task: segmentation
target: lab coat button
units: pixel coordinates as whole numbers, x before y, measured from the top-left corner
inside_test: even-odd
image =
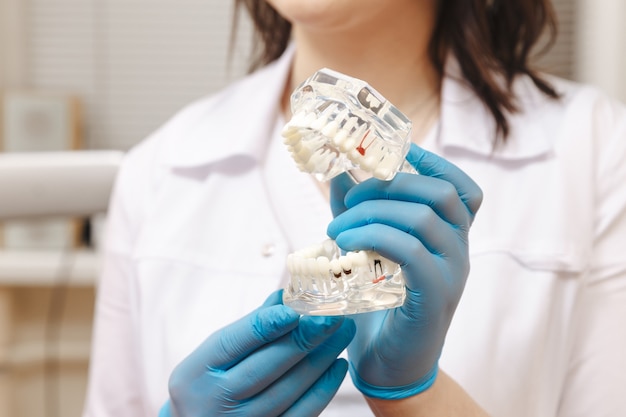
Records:
[[[276,246],[272,243],[265,243],[267,244],[263,245],[261,253],[263,257],[269,257],[273,256],[276,250]]]

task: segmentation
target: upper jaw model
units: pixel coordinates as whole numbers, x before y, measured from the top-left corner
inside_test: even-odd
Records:
[[[326,181],[343,172],[365,174],[383,180],[390,180],[399,172],[416,172],[404,159],[409,150],[411,123],[408,118],[364,81],[327,69],[321,69],[299,86],[291,96],[292,118],[284,127],[282,134],[286,145],[300,170],[313,174],[319,181]],[[343,254],[333,240],[328,240],[320,244],[289,254],[287,264],[290,280],[283,293],[283,302],[301,314],[318,315],[336,315],[353,314],[397,307],[404,303],[405,289],[401,269],[398,265],[371,251],[356,251]]]

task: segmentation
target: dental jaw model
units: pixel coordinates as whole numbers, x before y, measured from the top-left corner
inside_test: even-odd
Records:
[[[365,82],[328,69],[322,69],[314,74],[297,88],[291,96],[292,119],[285,125],[282,134],[286,145],[299,169],[312,174],[320,181],[327,181],[345,171],[355,179],[367,175],[383,180],[390,180],[399,172],[416,172],[405,159],[409,149],[411,123],[408,118]],[[404,302],[405,288],[400,266],[371,251],[358,251],[342,253],[333,240],[328,239],[322,243],[288,254],[287,263],[290,279],[283,293],[283,302],[301,314],[316,315],[339,315],[360,313],[398,307]]]

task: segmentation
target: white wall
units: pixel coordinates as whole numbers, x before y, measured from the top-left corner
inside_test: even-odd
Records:
[[[23,35],[22,24],[23,20],[21,0],[0,0],[0,90],[11,87],[21,85],[23,82],[22,76],[23,62]]]
[[[0,44],[4,40],[6,54],[15,55],[18,50],[21,60],[10,59],[13,74],[19,74],[20,78],[5,85],[25,89],[77,95],[83,100],[86,146],[92,148],[128,148],[148,135],[183,105],[217,89],[245,72],[245,59],[248,42],[242,42],[230,69],[226,62],[232,15],[233,2],[219,0],[0,0],[7,12],[6,19],[15,23],[0,35]],[[242,25],[244,39],[248,41],[249,26],[245,20]],[[22,11],[19,19],[7,19],[9,14],[16,15],[18,7]],[[22,32],[20,41],[14,36],[18,31]]]
[[[576,78],[584,82],[596,85],[611,94],[626,102],[626,23],[626,0],[577,0],[579,5],[577,38],[578,52],[576,62]]]

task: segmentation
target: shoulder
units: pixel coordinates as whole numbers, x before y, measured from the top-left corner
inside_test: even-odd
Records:
[[[543,112],[547,112],[543,119],[550,121],[572,124],[589,124],[590,126],[603,127],[607,129],[618,128],[626,122],[626,106],[622,102],[593,86],[576,82],[553,76],[545,76],[546,80],[554,87],[560,97],[556,99],[550,98],[538,90],[529,78],[525,78],[519,81],[515,87],[516,94],[521,102],[521,113],[538,115]]]

